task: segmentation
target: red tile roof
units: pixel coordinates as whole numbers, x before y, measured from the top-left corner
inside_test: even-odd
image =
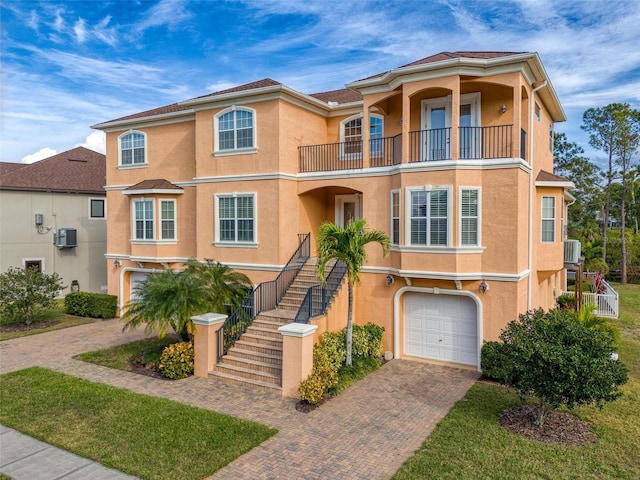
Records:
[[[282,85],[281,83],[276,81],[269,78],[266,78],[261,80],[230,88],[201,96],[195,98],[191,100],[217,96],[226,94],[263,88],[273,86],[278,86]],[[189,103],[189,100],[185,101]]]
[[[31,164],[20,164],[21,168],[9,168],[8,173],[3,167],[0,173],[0,190],[16,190],[83,193],[105,195],[104,187],[106,182],[106,159],[105,155],[83,147],[78,147]]]
[[[541,170],[538,175],[536,179],[536,181],[548,182],[569,182],[571,181],[565,178],[546,171],[545,170]]]
[[[165,179],[146,179],[124,190],[152,190],[156,189],[169,190],[183,190],[182,188],[177,186]]]

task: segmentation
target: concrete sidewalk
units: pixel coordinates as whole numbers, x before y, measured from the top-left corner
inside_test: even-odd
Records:
[[[4,373],[34,365],[38,365],[92,381],[126,389],[139,393],[168,399],[258,422],[279,430],[277,434],[217,472],[209,479],[284,480],[318,480],[322,479],[357,480],[388,480],[422,443],[457,400],[463,397],[479,376],[478,372],[413,361],[393,360],[310,413],[304,414],[295,409],[295,400],[270,393],[219,383],[214,380],[194,377],[176,381],[168,381],[117,370],[75,360],[70,357],[78,353],[132,341],[143,334],[121,334],[121,325],[116,319],[37,335],[0,342],[0,372]],[[5,442],[2,434],[0,450],[0,471],[12,475],[4,466],[10,463],[5,457]],[[20,478],[67,479],[104,477],[80,476],[16,477]],[[31,463],[46,463],[38,457],[37,450],[22,456],[33,455]],[[75,462],[90,462],[72,455]]]
[[[0,471],[14,480],[51,480],[55,479],[76,480],[123,480],[136,478],[106,467],[71,453],[52,446],[4,426],[0,424]]]

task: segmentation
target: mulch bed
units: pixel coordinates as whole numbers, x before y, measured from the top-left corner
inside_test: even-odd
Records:
[[[9,333],[22,332],[39,329],[48,328],[61,323],[59,320],[51,320],[49,321],[41,321],[33,322],[28,325],[22,322],[18,323],[4,324],[0,325],[0,333]]]
[[[304,413],[309,413],[315,410],[325,403],[330,400],[334,396],[329,395],[324,397],[316,404],[312,404],[305,400],[300,400],[296,403],[295,408],[298,411]]]
[[[144,353],[139,353],[130,357],[128,363],[129,363],[130,371],[134,373],[151,377],[159,379],[168,380],[173,380],[168,378],[163,375],[157,370],[156,366],[151,364],[147,365],[144,361]]]
[[[525,405],[506,409],[499,416],[499,423],[505,428],[516,434],[523,436],[527,438],[549,444],[554,444],[570,446],[577,446],[589,443],[593,443],[598,439],[589,424],[570,414],[552,411],[547,415],[544,425],[540,426],[535,424],[538,414],[538,407],[531,405]]]

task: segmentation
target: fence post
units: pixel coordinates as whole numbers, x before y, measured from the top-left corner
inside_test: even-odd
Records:
[[[226,315],[215,313],[206,313],[206,314],[190,317],[195,326],[194,345],[194,376],[206,378],[217,362],[219,346],[217,340],[217,332],[222,328],[227,317]]]
[[[312,372],[313,364],[313,353],[314,339],[313,335],[318,327],[317,325],[296,323],[292,323],[278,328],[283,337],[282,366],[282,395],[287,397],[300,398],[298,388],[301,382]]]

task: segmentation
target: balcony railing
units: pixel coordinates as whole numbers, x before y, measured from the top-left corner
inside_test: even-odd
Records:
[[[468,160],[500,158],[510,158],[513,153],[513,125],[501,125],[499,126],[473,127],[460,127],[458,136],[459,148],[459,159]],[[355,141],[304,146],[298,147],[300,172],[319,172],[363,168],[363,141]],[[451,127],[409,132],[409,162],[426,162],[452,159],[451,146]],[[400,164],[402,160],[402,134],[396,136],[370,140],[369,157],[369,167],[386,167]],[[521,131],[521,149],[524,149],[525,134]]]

